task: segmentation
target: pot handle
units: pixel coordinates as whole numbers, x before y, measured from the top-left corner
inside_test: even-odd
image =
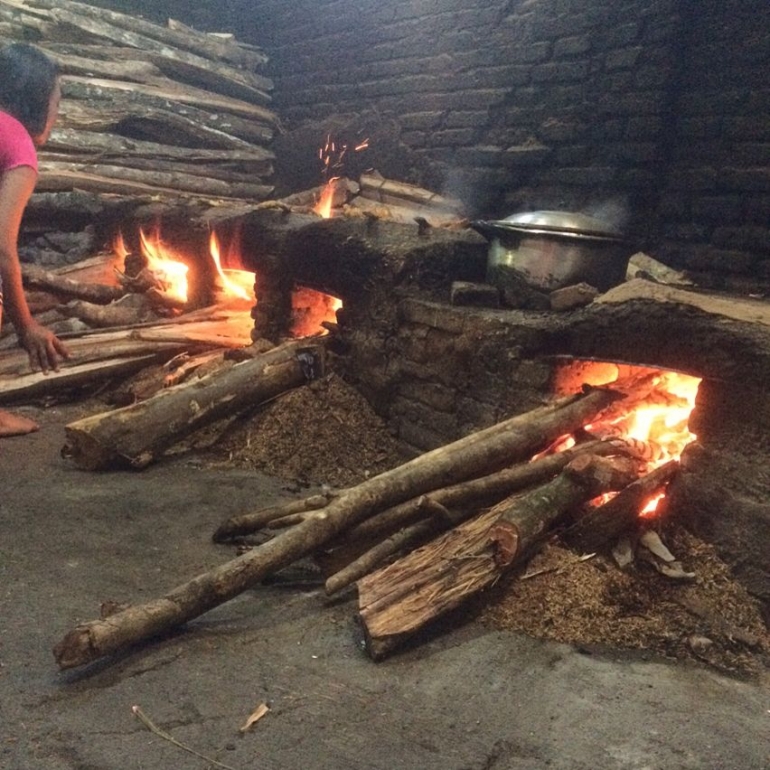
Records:
[[[478,232],[487,239],[492,240],[499,237],[500,232],[498,227],[494,223],[483,220],[478,220],[470,222],[470,227]]]

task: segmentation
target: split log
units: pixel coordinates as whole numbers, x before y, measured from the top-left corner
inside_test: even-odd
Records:
[[[274,187],[270,185],[244,182],[232,182],[202,177],[184,172],[169,173],[158,169],[159,164],[146,169],[134,168],[125,166],[89,163],[82,164],[51,161],[40,158],[40,179],[36,189],[47,191],[79,189],[104,192],[134,187],[142,191],[157,190],[174,194],[204,196],[215,198],[239,198],[263,200],[273,192]]]
[[[106,39],[118,44],[143,51],[154,65],[174,75],[202,83],[211,90],[258,104],[270,103],[269,91],[273,88],[272,80],[247,70],[237,69],[194,54],[176,49],[145,35],[115,26],[98,18],[88,17],[89,6],[81,6],[76,12],[58,7],[51,9],[51,18],[55,21],[83,30],[94,37]]]
[[[217,372],[194,382],[169,389],[146,401],[109,412],[91,416],[66,426],[67,453],[79,467],[89,470],[102,470],[117,466],[128,466],[139,469],[153,462],[171,445],[196,430],[224,417],[244,411],[308,381],[307,366],[300,356],[312,356],[316,366],[320,368],[323,349],[318,343],[312,346],[305,342],[291,342],[252,360],[241,362],[224,371]]]
[[[27,373],[9,378],[0,378],[0,404],[9,404],[21,402],[28,403],[34,399],[53,396],[74,390],[81,397],[85,387],[98,385],[111,378],[128,376],[162,359],[163,355],[157,349],[150,355],[131,356],[74,364],[60,368],[60,371],[44,374],[40,372],[30,372],[27,365]],[[166,349],[165,355],[174,355],[174,349]]]
[[[80,299],[101,305],[105,305],[123,296],[126,292],[121,286],[79,281],[57,272],[46,270],[38,265],[22,264],[22,278],[25,286],[45,289],[67,297]]]
[[[458,216],[451,212],[447,212],[414,203],[407,204],[403,201],[399,204],[376,201],[359,194],[345,209],[346,213],[351,214],[358,212],[362,215],[369,215],[377,218],[390,220],[404,224],[414,224],[423,219],[430,225],[437,227],[452,223],[457,221]]]
[[[264,544],[217,568],[175,588],[164,597],[117,613],[107,620],[85,623],[70,631],[55,648],[54,654],[60,668],[70,668],[88,663],[170,630],[233,598],[271,574],[320,548],[375,508],[384,508],[439,487],[480,475],[495,467],[529,456],[559,436],[572,431],[601,412],[616,397],[611,391],[598,389],[580,396],[563,399],[524,415],[513,418],[418,457],[402,466],[369,479],[331,502],[318,515],[286,531]]]
[[[202,55],[213,60],[220,59],[242,67],[256,68],[267,63],[267,56],[257,49],[218,39],[212,36],[176,22],[166,27],[142,19],[134,15],[129,15],[67,0],[28,0],[24,5],[37,9],[52,9],[61,8],[96,19],[137,34],[144,35],[168,46],[172,46]]]
[[[647,474],[627,487],[608,502],[594,509],[582,517],[562,534],[562,538],[567,545],[582,553],[591,553],[613,543],[625,532],[632,527],[644,505],[667,487],[679,470],[679,461],[672,460]]]
[[[249,149],[255,145],[267,145],[274,135],[274,129],[263,123],[250,119],[240,119],[226,113],[210,114],[205,122],[206,112],[187,106],[180,106],[169,101],[163,106],[134,103],[129,111],[119,104],[117,95],[114,99],[107,98],[95,103],[72,99],[64,99],[61,104],[58,123],[59,129],[90,132],[108,132],[161,143],[173,136],[176,144],[184,147],[218,149]]]
[[[114,80],[87,78],[70,76],[62,84],[62,92],[64,97],[72,99],[103,100],[113,100],[129,111],[136,103],[163,109],[173,109],[180,104],[193,106],[205,111],[222,111],[265,124],[278,127],[279,121],[277,115],[264,107],[245,101],[186,85],[181,85],[167,78],[150,84],[140,84]]]
[[[419,631],[495,583],[504,572],[523,562],[544,539],[545,534],[564,514],[602,493],[621,488],[633,479],[629,467],[606,459],[583,456],[571,462],[558,477],[541,487],[505,500],[490,511],[454,529],[415,552],[359,582],[359,614],[364,630],[367,653],[375,660],[380,660]]]
[[[57,154],[64,154],[74,157],[81,156],[83,160],[94,159],[107,164],[117,161],[125,163],[138,159],[145,159],[153,162],[184,161],[189,164],[204,164],[209,167],[224,165],[256,176],[270,174],[275,157],[273,152],[263,147],[248,145],[242,148],[227,150],[189,148],[128,138],[115,134],[92,132],[62,128],[57,128],[52,133],[45,145],[45,151],[40,153],[42,159]]]

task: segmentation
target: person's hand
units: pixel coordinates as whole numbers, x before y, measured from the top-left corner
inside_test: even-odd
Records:
[[[44,374],[50,370],[59,371],[59,361],[70,357],[69,351],[62,341],[57,338],[51,331],[37,322],[32,320],[28,326],[19,334],[20,344],[28,352],[31,366],[34,371],[41,370]]]

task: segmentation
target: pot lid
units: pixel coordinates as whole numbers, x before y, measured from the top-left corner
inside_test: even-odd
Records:
[[[525,212],[514,214],[493,224],[518,229],[533,230],[617,238],[622,238],[623,234],[616,228],[599,219],[586,214],[571,212],[542,210],[544,211]]]

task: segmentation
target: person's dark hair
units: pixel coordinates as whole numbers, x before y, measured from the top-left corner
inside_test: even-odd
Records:
[[[22,123],[32,137],[40,136],[46,125],[51,95],[55,87],[59,73],[58,65],[41,51],[33,46],[25,43],[13,43],[0,48],[0,108],[14,117]]]

